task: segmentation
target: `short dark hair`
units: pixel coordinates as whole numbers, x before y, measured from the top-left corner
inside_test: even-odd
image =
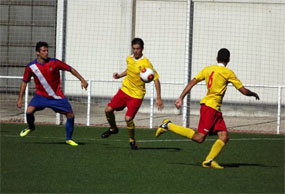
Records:
[[[134,38],[131,43],[133,44],[131,45],[138,44],[139,44],[141,48],[144,48],[144,43],[142,39],[140,38]]]
[[[223,48],[218,51],[217,60],[219,62],[223,62],[228,63],[230,59],[230,51],[228,49],[224,48]]]
[[[40,41],[38,42],[37,42],[35,50],[39,52],[41,47],[43,47],[43,46],[48,48],[48,44],[49,43]]]

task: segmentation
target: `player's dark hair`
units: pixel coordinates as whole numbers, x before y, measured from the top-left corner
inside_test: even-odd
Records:
[[[140,38],[134,38],[131,43],[133,44],[131,45],[138,44],[139,44],[141,48],[144,48],[144,43],[142,39]]]
[[[48,48],[48,43],[47,42],[43,42],[39,41],[40,42],[37,42],[35,50],[39,52],[41,47],[43,47],[43,46]]]
[[[217,60],[219,62],[223,62],[228,63],[230,59],[230,51],[228,49],[224,48],[223,48],[218,51]]]

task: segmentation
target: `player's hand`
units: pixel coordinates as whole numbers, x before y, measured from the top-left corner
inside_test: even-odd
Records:
[[[83,87],[86,91],[87,90],[88,84],[86,80],[82,80],[84,81],[81,81],[81,87],[83,90]]]
[[[180,98],[178,98],[175,103],[176,108],[179,109],[181,108],[182,104],[182,99]]]
[[[156,105],[158,108],[158,110],[162,110],[164,107],[164,105],[161,99],[156,99]]]
[[[118,73],[116,72],[114,73],[113,74],[113,78],[115,79],[119,79],[120,77]]]
[[[260,100],[260,99],[258,95],[258,94],[253,92],[253,96],[257,99],[255,100]]]
[[[17,102],[17,106],[18,108],[22,108],[22,99],[19,99]]]

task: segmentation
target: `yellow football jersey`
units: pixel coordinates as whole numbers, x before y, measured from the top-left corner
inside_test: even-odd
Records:
[[[233,84],[233,85],[236,89],[240,89],[243,86],[241,82],[236,76],[233,71],[232,71],[226,67],[222,64],[213,64],[215,65],[208,66],[203,69],[195,78],[198,82],[205,80],[207,88],[208,89],[207,94],[200,102],[200,104],[204,104],[217,110],[218,111],[220,111],[221,104],[229,82]]]
[[[153,70],[154,72],[154,80],[158,79],[159,77],[158,73],[156,71],[153,67],[149,60],[145,57],[143,56],[139,59],[135,59],[132,54],[126,58],[127,66],[127,74],[122,83],[122,91],[126,93],[128,95],[134,98],[143,99],[146,92],[145,88],[145,84],[140,78],[140,71],[144,68],[149,68]]]

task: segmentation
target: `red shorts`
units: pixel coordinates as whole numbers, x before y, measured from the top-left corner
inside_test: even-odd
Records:
[[[120,89],[117,93],[111,100],[108,105],[109,106],[113,108],[114,110],[119,111],[123,110],[126,106],[127,108],[126,116],[128,116],[134,118],[142,103],[143,99],[140,99],[134,98],[130,96],[125,93]]]
[[[217,133],[215,132],[222,131],[227,131],[227,129],[223,118],[222,113],[214,109],[203,104],[202,103],[200,110],[200,119],[198,128],[198,132],[202,133],[206,135],[208,135],[206,134],[213,135]]]

